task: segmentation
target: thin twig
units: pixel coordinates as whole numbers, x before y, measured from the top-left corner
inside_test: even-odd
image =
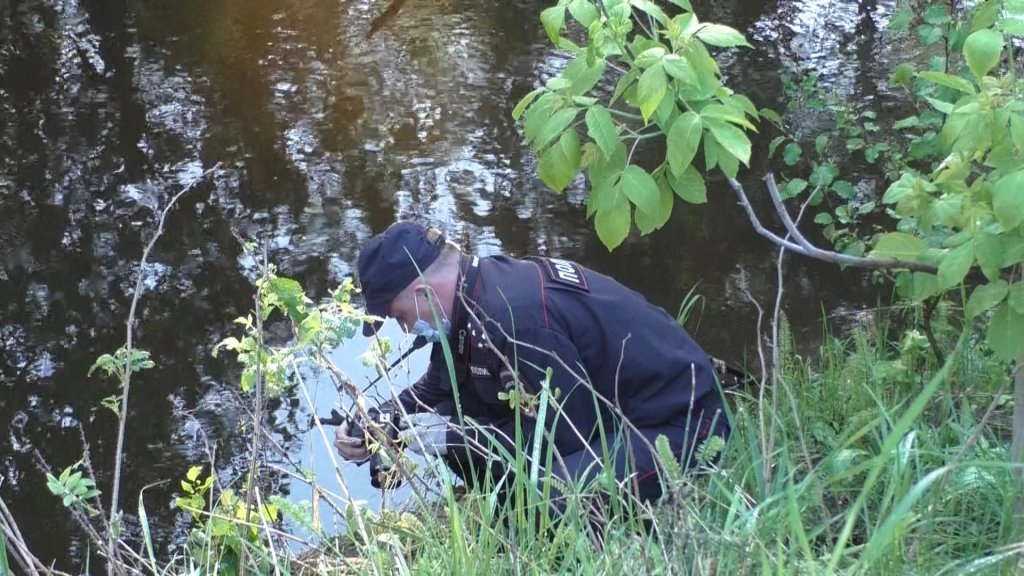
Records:
[[[144,250],[140,261],[137,279],[126,325],[126,364],[122,384],[118,430],[114,459],[114,476],[112,484],[109,517],[108,522],[112,526],[119,522],[119,499],[122,459],[127,418],[129,410],[128,404],[132,371],[131,358],[133,339],[133,331],[137,306],[142,294],[145,268],[149,255],[163,231],[167,215],[178,199],[193,189],[221,166],[219,162],[199,176],[173,196],[161,213],[156,231]],[[116,543],[115,530],[108,530],[108,575],[112,575],[115,571],[120,571],[117,567],[119,555]]]
[[[761,376],[758,388],[758,416],[759,436],[761,444],[762,457],[762,478],[770,478],[769,460],[767,456],[774,447],[773,437],[769,437],[764,416],[766,412],[764,408],[765,398],[765,392],[767,388],[768,370],[766,363],[762,338],[762,326],[764,315],[764,310],[746,287],[742,287],[743,291],[747,298],[757,310],[756,335],[757,349],[761,370]]]
[[[257,463],[261,456],[260,445],[264,409],[263,402],[264,379],[262,369],[262,361],[264,355],[263,305],[262,300],[264,287],[269,277],[269,267],[268,242],[263,241],[263,277],[254,296],[256,315],[257,359],[255,367],[255,392],[253,422],[253,432],[250,449],[250,463],[245,496],[245,512],[247,520],[251,512],[253,496],[257,479]],[[240,576],[245,576],[247,569],[248,549],[243,546],[240,553],[239,570]],[[256,515],[262,519],[262,514]]]
[[[812,471],[814,467],[800,420],[796,400],[788,383],[781,376],[781,366],[778,354],[779,346],[778,337],[783,289],[783,261],[786,249],[780,247],[777,265],[777,281],[778,285],[772,326],[774,363],[773,370],[773,410],[777,408],[776,389],[781,386],[784,390],[790,403],[794,418],[794,425],[801,447],[808,472]],[[796,219],[791,226],[787,225],[788,235],[800,235],[797,225],[802,219],[813,197],[820,191],[820,187],[813,192],[801,206]],[[784,220],[788,220],[788,214],[779,200],[776,206],[781,215],[785,213]],[[823,503],[819,502],[823,517],[827,517],[827,511]],[[769,174],[769,189],[774,188],[774,182]],[[826,524],[826,528],[831,532],[830,525]],[[797,241],[803,240],[801,235]],[[773,200],[778,196],[774,193]]]
[[[354,505],[352,497],[344,478],[340,471],[340,467],[334,455],[333,443],[329,441],[326,432],[318,419],[314,418],[313,421],[324,443],[328,448],[328,454],[334,469],[336,478],[343,492],[344,498]],[[300,390],[309,410],[315,414],[316,407],[310,395],[296,363],[293,358],[291,361],[294,373],[298,381]],[[361,513],[352,514],[356,521],[356,528],[364,543],[370,544],[370,537]],[[344,373],[334,367],[343,380],[341,384],[348,390],[354,390],[358,392],[358,389]],[[370,562],[370,566],[375,576],[380,576],[375,563]]]
[[[1006,387],[1002,387],[993,395],[993,399],[983,416],[976,426],[972,434],[951,460],[943,477],[942,482],[938,490],[941,493],[951,477],[954,469],[958,466],[966,455],[978,442],[987,428],[988,421],[995,411],[1002,399]]]
[[[46,571],[46,567],[32,554],[18,527],[16,521],[4,502],[0,498],[0,523],[5,537],[7,548],[12,554],[14,559],[26,574],[37,576],[40,570]]]

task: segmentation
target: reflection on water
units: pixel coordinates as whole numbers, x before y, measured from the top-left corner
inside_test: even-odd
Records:
[[[602,247],[585,216],[582,182],[558,196],[543,189],[509,115],[518,98],[557,70],[565,58],[552,52],[537,19],[545,1],[411,0],[387,27],[368,40],[363,37],[383,1],[185,0],[173,3],[144,0],[5,0],[0,30],[0,376],[8,392],[0,397],[0,421],[10,422],[2,450],[3,493],[39,556],[65,566],[85,550],[55,499],[46,494],[31,454],[38,447],[57,468],[79,459],[81,427],[103,485],[110,470],[116,421],[98,402],[117,391],[114,383],[86,375],[94,358],[121,345],[139,255],[169,197],[217,161],[226,167],[179,202],[146,269],[136,342],[153,353],[158,368],[136,376],[125,460],[125,509],[145,484],[172,479],[146,491],[146,503],[166,555],[181,524],[168,508],[175,482],[191,464],[214,459],[227,480],[245,458],[244,409],[235,394],[238,369],[228,357],[211,358],[210,351],[251,307],[257,265],[241,249],[236,235],[265,243],[281,273],[298,279],[314,297],[322,297],[351,272],[358,244],[399,218],[414,217],[441,226],[472,253],[521,255],[538,252],[573,258],[620,279],[672,311],[689,288],[697,283],[708,301],[697,336],[713,354],[741,363],[756,343],[756,314],[747,294],[766,304],[774,297],[774,250],[754,235],[721,181],[711,182],[711,203],[697,208],[679,205],[665,229],[649,238],[632,237],[612,255]],[[698,7],[701,17],[747,29],[759,48],[721,57],[728,82],[763,106],[780,107],[779,70],[817,69],[834,89],[857,99],[884,96],[884,73],[870,73],[881,53],[873,38],[892,6],[833,0],[798,0],[763,3],[737,0]],[[814,343],[823,311],[874,303],[863,273],[794,260],[787,265],[785,299],[795,331],[805,343]],[[332,473],[316,437],[306,432],[307,413],[289,398],[276,407],[271,427],[290,459],[315,464],[318,477],[330,487]],[[357,341],[337,354],[343,366],[364,381],[370,374],[357,360],[366,343]],[[268,454],[268,476],[297,499],[309,497],[307,489],[273,471],[285,457]],[[366,471],[342,468],[361,498],[375,498],[362,479]],[[326,410],[335,400],[333,389],[320,381],[315,403]],[[750,171],[752,191],[767,164]],[[271,337],[286,338],[283,326],[270,325]],[[417,358],[406,382],[425,360]]]

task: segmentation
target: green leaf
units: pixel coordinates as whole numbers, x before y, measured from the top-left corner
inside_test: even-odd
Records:
[[[696,33],[697,38],[707,44],[719,47],[729,47],[742,46],[751,47],[743,35],[739,31],[727,26],[716,24],[704,24]]]
[[[964,44],[963,53],[970,69],[977,78],[982,78],[997,65],[1001,57],[1003,46],[1003,36],[997,31],[990,29],[983,29],[972,33],[967,38]]]
[[[757,108],[749,98],[741,94],[731,94],[725,99],[725,104],[729,107],[755,119],[759,117],[759,114]]]
[[[783,161],[788,166],[794,166],[799,161],[802,151],[799,145],[794,142],[790,142],[785,146],[783,153]]]
[[[795,178],[786,182],[782,192],[783,199],[789,199],[797,196],[807,188],[808,183],[805,179]]]
[[[913,288],[912,299],[918,303],[939,293],[937,286],[937,279],[936,275],[922,272],[914,272],[912,276],[913,280]]]
[[[532,105],[528,107],[525,113],[523,130],[527,140],[532,142],[547,124],[550,117],[559,100],[559,95],[546,91]]]
[[[634,67],[621,77],[617,83],[611,99],[608,105],[611,106],[629,89],[636,80],[640,73],[638,69]]]
[[[625,145],[619,141],[610,157],[605,158],[600,154],[596,154],[592,164],[588,164],[588,174],[594,187],[603,186],[611,186],[616,182],[626,166],[627,160],[627,151]]]
[[[1009,288],[1008,295],[1008,304],[1013,310],[1020,314],[1024,314],[1024,282],[1016,282]]]
[[[574,0],[569,4],[568,9],[573,18],[579,22],[585,27],[589,27],[593,22],[599,18],[600,14],[598,10],[590,0]]]
[[[514,120],[518,121],[521,115],[540,94],[545,90],[541,88],[537,88],[525,95],[519,102],[513,110],[512,115]]]
[[[855,190],[852,184],[845,180],[837,180],[832,183],[832,190],[838,195],[845,200],[850,200],[855,194]]]
[[[566,8],[564,5],[557,5],[547,8],[541,12],[540,19],[549,38],[552,43],[557,43],[560,35],[560,31],[564,24]]]
[[[992,27],[998,19],[1000,2],[999,0],[986,0],[979,5],[975,10],[970,20],[970,31],[973,32],[983,29]]]
[[[623,172],[619,185],[622,191],[631,202],[636,205],[637,209],[654,215],[660,207],[658,186],[649,173],[641,167],[631,164]]]
[[[818,155],[824,155],[827,149],[828,143],[828,139],[827,135],[823,134],[819,134],[815,139],[815,150]]]
[[[1024,18],[1006,17],[1008,18],[1002,18],[998,21],[997,25],[1000,30],[1009,35],[1017,37],[1024,37]]]
[[[307,315],[305,304],[306,299],[304,291],[300,283],[294,279],[279,277],[273,277],[267,285],[268,292],[272,293],[280,302],[286,312],[293,322],[300,323],[304,320]]]
[[[895,10],[890,17],[888,25],[889,29],[896,32],[906,32],[915,15],[909,8],[901,7]]]
[[[720,150],[717,157],[718,165],[723,174],[729,178],[737,178],[739,167],[739,160],[732,154],[725,150]]]
[[[905,118],[898,121],[893,124],[893,129],[904,129],[909,128],[916,127],[920,125],[920,119],[916,116],[911,116],[906,118]]]
[[[936,43],[942,40],[943,36],[943,32],[941,28],[934,26],[925,24],[918,27],[918,37],[920,42],[925,45],[928,45]]]
[[[630,4],[652,17],[663,26],[667,25],[669,20],[667,16],[661,8],[649,0],[629,0]]]
[[[760,111],[760,115],[764,118],[768,120],[776,126],[782,128],[783,123],[781,117],[778,113],[771,109],[767,108],[762,108]]]
[[[914,72],[913,64],[903,63],[897,66],[890,77],[890,84],[895,86],[900,85],[908,85],[913,78]]]
[[[549,79],[545,84],[545,88],[551,91],[561,91],[571,87],[572,83],[570,80],[562,76],[556,76]]]
[[[929,71],[919,72],[917,76],[931,82],[968,94],[975,94],[975,89],[973,84],[962,78],[941,72]]]
[[[713,138],[704,138],[703,145],[705,160],[705,170],[709,171],[718,165],[718,161],[720,154],[724,154],[725,152],[721,150],[721,145]]]
[[[571,61],[566,67],[562,73],[562,77],[570,82],[569,93],[574,96],[581,96],[593,88],[601,79],[604,75],[605,69],[605,60],[598,60],[591,64],[586,56],[582,55]]]
[[[700,42],[688,42],[682,50],[682,54],[693,67],[697,81],[696,86],[687,88],[681,91],[682,96],[689,101],[709,99],[722,89],[720,77],[720,70],[716,61],[708,52],[704,44]]]
[[[1024,332],[1021,328],[1024,323],[1024,315],[1010,306],[1008,302],[1003,302],[997,309],[990,322],[987,330],[986,339],[989,346],[997,356],[1006,361],[1014,360],[1024,354]]]
[[[976,287],[969,298],[965,308],[965,313],[968,319],[973,318],[997,305],[1005,299],[1008,293],[1008,285],[1005,281],[1000,279],[994,282]]]
[[[699,82],[696,71],[688,61],[677,54],[666,54],[662,60],[662,65],[666,73],[679,80],[683,83],[692,86],[698,86]]]
[[[541,130],[533,144],[536,150],[541,150],[557,136],[561,134],[574,120],[579,110],[573,107],[571,108],[564,108],[555,113],[551,117],[546,124]]]
[[[681,175],[677,177],[672,174],[668,175],[669,182],[673,191],[683,200],[692,204],[703,204],[707,202],[706,186],[702,174],[691,165],[686,168]]]
[[[661,178],[658,183],[659,195],[659,208],[652,213],[649,213],[641,210],[637,210],[634,215],[637,227],[643,236],[661,228],[670,218],[674,200],[674,196],[671,189],[665,179]]]
[[[620,141],[618,130],[608,110],[602,106],[596,106],[589,109],[586,113],[585,119],[588,130],[588,134],[598,146],[606,158],[610,158],[616,149]]]
[[[600,204],[595,216],[595,226],[598,237],[606,247],[610,251],[621,244],[629,234],[631,219],[631,212],[629,202],[616,185],[608,189],[608,196],[600,199]]]
[[[830,214],[823,212],[817,214],[814,219],[814,222],[820,225],[828,225],[833,223],[833,218]]]
[[[927,246],[923,240],[915,236],[901,232],[890,232],[880,237],[874,248],[868,256],[876,258],[893,258],[902,260],[915,261],[920,254],[926,250]]]
[[[949,114],[953,111],[954,105],[951,103],[929,97],[925,97],[925,100],[929,102],[935,109],[944,114]]]
[[[646,124],[661,102],[667,91],[667,80],[664,70],[660,64],[658,64],[647,69],[641,76],[639,83],[637,95],[642,116]]]
[[[637,68],[646,69],[661,63],[667,52],[665,48],[661,46],[657,46],[646,49],[638,55],[637,54],[634,64]]]
[[[202,466],[191,466],[187,472],[186,477],[188,480],[194,483],[199,479],[199,475],[202,471]]]
[[[834,164],[826,162],[815,167],[809,179],[809,183],[816,188],[827,188],[838,174],[838,169]]]
[[[975,257],[982,271],[989,280],[993,282],[1000,278],[1000,272],[1003,266],[1003,244],[1000,237],[986,230],[978,231],[975,237]]]
[[[709,104],[699,111],[701,118],[713,118],[729,122],[740,125],[752,131],[756,131],[756,127],[745,117],[744,113],[724,105],[718,104]]]
[[[1017,227],[1024,219],[1024,170],[1020,170],[1002,178],[996,182],[993,188],[993,210],[998,221],[1008,231]]]
[[[564,132],[556,145],[550,147],[541,157],[539,167],[539,175],[542,181],[556,191],[560,192],[572,182],[580,167],[581,153],[579,138],[575,130],[570,129]]]
[[[925,10],[924,15],[924,21],[933,25],[940,25],[949,23],[951,18],[945,6],[938,4],[929,4]]]
[[[672,174],[679,175],[690,165],[697,151],[703,131],[703,125],[700,117],[692,111],[688,111],[677,118],[669,131],[667,138],[667,158]]]
[[[687,11],[692,12],[692,8],[691,3],[687,0],[669,0],[669,2],[673,4],[682,8]]]
[[[1024,115],[1018,114],[1012,114],[1010,117],[1010,131],[1012,140],[1015,146],[1020,153],[1024,154]]]
[[[949,251],[940,263],[938,273],[938,289],[942,291],[960,284],[966,276],[971,267],[974,262],[974,250],[975,244],[973,240],[965,243],[960,246]]]
[[[704,123],[708,128],[715,140],[727,151],[746,165],[749,166],[749,162],[751,150],[751,145],[750,141],[744,132],[735,126],[723,121],[711,118],[704,119]]]

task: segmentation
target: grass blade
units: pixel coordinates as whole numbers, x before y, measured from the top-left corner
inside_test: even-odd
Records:
[[[966,341],[969,331],[965,330],[961,334],[953,351],[947,358],[941,369],[936,373],[891,430],[882,447],[874,465],[857,499],[848,514],[841,533],[831,556],[827,570],[828,573],[835,573],[842,558],[858,517],[866,502],[868,495],[872,493],[874,486],[896,448],[910,429],[912,424],[921,414],[942,383],[946,381],[960,350]]]
[[[9,567],[9,563],[7,555],[7,546],[6,537],[3,531],[0,529],[0,574],[10,574],[11,572]]]
[[[154,552],[153,541],[151,530],[148,520],[148,517],[145,509],[143,496],[146,489],[155,484],[151,484],[144,487],[140,492],[138,502],[138,514],[140,523],[143,533],[143,538],[153,574],[158,576],[159,571]]]
[[[879,529],[871,537],[859,559],[869,565],[889,546],[894,546],[898,544],[897,529],[903,524],[912,520],[908,515],[909,511],[933,483],[949,470],[949,466],[944,466],[933,471],[920,480],[895,506]]]

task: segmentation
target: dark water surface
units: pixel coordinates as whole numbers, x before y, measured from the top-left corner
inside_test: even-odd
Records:
[[[524,255],[544,250],[611,274],[673,312],[694,283],[708,304],[696,336],[711,354],[741,363],[756,345],[756,312],[744,292],[770,308],[775,292],[775,250],[755,235],[721,179],[710,182],[708,206],[677,206],[667,227],[650,237],[634,237],[609,254],[586,221],[582,181],[560,196],[544,188],[510,118],[517,100],[566,62],[551,50],[537,18],[546,1],[409,0],[396,19],[369,40],[363,36],[386,2],[365,0],[0,0],[0,422],[7,427],[0,449],[2,493],[37,555],[67,568],[87,549],[55,497],[50,496],[31,453],[37,448],[59,469],[81,458],[80,425],[104,489],[108,487],[116,430],[116,418],[98,403],[118,391],[114,382],[85,375],[96,357],[120,347],[140,256],[162,208],[176,191],[219,161],[224,167],[177,203],[147,267],[135,342],[152,353],[158,367],[134,378],[124,470],[123,507],[134,512],[140,489],[153,482],[172,481],[146,490],[146,504],[165,557],[185,523],[168,506],[188,465],[208,460],[209,445],[225,478],[238,477],[248,435],[238,428],[246,411],[235,398],[239,370],[228,355],[213,359],[209,352],[251,308],[256,265],[242,250],[236,235],[267,243],[271,262],[319,299],[351,272],[359,244],[399,218],[415,217],[442,227],[471,253]],[[727,83],[759,104],[782,110],[781,72],[815,70],[833,91],[858,103],[883,98],[885,50],[876,36],[892,7],[840,0],[733,1],[698,7],[698,16],[747,31],[757,49],[720,56]],[[798,338],[808,348],[819,338],[824,318],[875,304],[876,293],[864,273],[792,259],[786,269],[784,303]],[[319,438],[306,430],[309,413],[298,399],[285,399],[273,415],[274,436],[289,456],[268,456],[270,466],[292,460],[314,470],[327,490],[338,489]],[[358,340],[336,355],[339,362],[363,383],[371,373],[357,359],[368,343]],[[374,500],[361,468],[342,468],[357,498]],[[270,469],[281,490],[297,501],[308,497],[309,489]],[[316,404],[327,409],[337,400],[328,383],[319,383]],[[752,193],[768,165],[762,162],[743,175]],[[754,142],[762,157],[771,133]],[[271,337],[284,338],[281,327],[270,326]],[[426,359],[416,358],[408,381]]]

